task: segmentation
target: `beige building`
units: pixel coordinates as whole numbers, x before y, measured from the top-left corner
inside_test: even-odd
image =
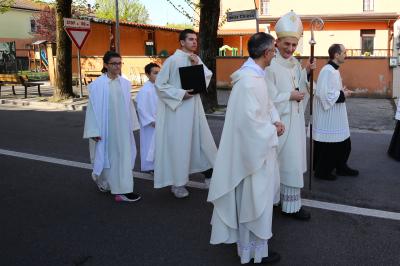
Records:
[[[10,9],[4,13],[0,14],[0,42],[9,42],[14,41],[16,42],[17,56],[22,57],[28,57],[28,54],[31,49],[31,44],[37,40],[38,36],[34,36],[37,28],[35,16],[39,14],[41,9],[44,5],[35,2],[30,0],[16,0]]]
[[[301,1],[287,0],[221,0],[221,10],[237,11],[241,10],[254,9],[256,4],[259,16],[258,22],[260,31],[270,32],[275,37],[274,26],[279,17],[291,10],[295,11],[302,19],[304,28],[304,33],[297,50],[298,54],[307,56],[310,52],[310,47],[308,43],[311,37],[310,24],[313,17],[321,17],[325,23],[324,29],[315,33],[315,39],[317,43],[315,47],[315,55],[320,56],[327,55],[328,46],[333,43],[343,43],[348,49],[349,55],[358,56],[364,55],[383,56],[392,56],[395,42],[393,25],[400,15],[400,0],[305,0]],[[239,48],[239,54],[247,55],[246,44],[248,36],[256,31],[256,20],[227,22],[220,29],[219,34],[225,44]]]

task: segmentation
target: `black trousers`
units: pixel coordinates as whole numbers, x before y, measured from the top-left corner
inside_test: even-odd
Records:
[[[341,142],[337,142],[331,143],[325,142],[313,141],[314,145],[313,162],[313,167],[315,171],[315,175],[320,176],[324,176],[330,174],[336,167],[336,170],[345,170],[347,167],[347,163],[351,150],[351,144],[350,137],[345,140]]]
[[[202,172],[202,173],[205,177],[206,178],[211,178],[213,173],[213,168],[211,168],[207,170]]]
[[[392,137],[390,145],[388,151],[389,156],[395,159],[396,160],[400,161],[400,121],[397,121],[393,136]]]

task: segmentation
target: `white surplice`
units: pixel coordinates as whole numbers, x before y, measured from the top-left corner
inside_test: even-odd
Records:
[[[93,166],[93,170],[92,177],[103,189],[110,190],[112,194],[123,194],[133,192],[133,181],[132,170],[134,166],[136,155],[136,148],[133,131],[138,129],[139,125],[134,106],[132,102],[130,93],[131,85],[129,81],[121,77],[111,80],[104,74],[90,84],[88,88],[89,94],[89,102],[87,107],[84,132],[84,138],[101,137],[100,141],[96,142],[91,139],[89,141],[90,155]]]
[[[157,110],[158,98],[154,84],[150,81],[147,81],[143,86],[138,93],[136,98],[137,106],[137,110],[139,115],[140,127],[140,144],[141,166],[141,171],[149,171],[154,169],[154,159],[153,157],[155,145],[154,146],[155,136],[155,129],[152,125],[156,120],[156,114]]]
[[[192,65],[188,54],[179,49],[165,61],[157,77],[155,84],[160,101],[157,108],[154,173],[154,187],[159,188],[171,185],[178,186],[184,186],[188,181],[188,175],[197,172],[201,172],[213,167],[217,150],[213,137],[209,128],[199,94],[194,95],[191,99],[182,100],[185,93],[181,86],[179,71],[179,67],[184,67]],[[205,78],[208,87],[212,74],[199,58],[199,64],[203,64]]]
[[[233,89],[229,99],[224,127],[209,190],[208,199],[214,206],[211,223],[212,227],[210,244],[231,243],[237,243],[237,249],[242,263],[247,263],[253,258],[255,262],[261,262],[262,258],[268,256],[268,241],[271,237],[272,214],[273,204],[279,200],[276,196],[279,189],[279,169],[277,161],[277,154],[278,140],[276,128],[273,123],[280,120],[273,108],[275,108],[269,98],[263,71],[250,57],[239,70],[232,74]]]
[[[332,65],[328,64],[321,69],[319,74],[314,98],[313,123],[313,140],[321,142],[341,142],[350,137],[350,133],[347,112],[345,102],[340,103],[336,103],[340,95],[340,91],[343,89],[342,81],[339,70],[335,69]]]

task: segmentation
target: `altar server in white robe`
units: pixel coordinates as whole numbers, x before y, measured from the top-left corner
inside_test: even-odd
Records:
[[[268,94],[267,85],[264,78],[264,69],[275,55],[274,39],[271,35],[264,33],[256,33],[249,39],[248,48],[250,58],[231,76],[233,87],[228,104],[225,122],[208,195],[208,201],[215,205],[211,221],[212,229],[210,244],[236,243],[242,265],[251,261],[255,263],[270,263],[280,260],[280,254],[268,250],[268,241],[271,237],[272,216],[273,204],[279,201],[279,169],[277,159],[278,136],[284,133],[284,126],[280,121],[279,116]]]
[[[301,206],[301,201],[300,190],[304,185],[303,174],[307,171],[306,152],[306,133],[304,116],[305,104],[305,100],[308,96],[308,74],[311,68],[317,67],[315,60],[311,65],[309,62],[303,70],[298,60],[293,56],[303,31],[303,27],[300,18],[292,11],[280,18],[276,24],[275,29],[277,35],[277,39],[276,43],[277,49],[276,57],[272,61],[266,72],[266,78],[276,86],[268,86],[270,95],[279,113],[280,117],[286,128],[285,134],[279,139],[278,158],[280,168],[281,186],[281,203],[282,213],[295,219],[306,220],[310,219],[310,213],[305,210]]]
[[[150,63],[145,66],[145,73],[149,80],[145,82],[143,86],[138,93],[136,98],[138,115],[139,115],[140,126],[140,147],[141,171],[152,171],[154,170],[155,128],[156,112],[157,110],[158,98],[154,84],[158,73],[159,73],[160,69],[159,65],[154,63]]]
[[[336,174],[343,176],[357,176],[360,172],[349,167],[347,163],[351,149],[350,133],[345,100],[350,97],[352,92],[343,87],[341,76],[339,70],[339,66],[345,62],[346,50],[342,44],[332,44],[328,50],[330,60],[321,70],[318,77],[315,95],[313,118],[314,163],[315,177],[327,180],[335,180],[336,176],[331,173],[336,168]]]
[[[196,34],[193,30],[187,29],[180,33],[179,37],[181,48],[176,50],[176,52],[165,61],[157,77],[155,84],[160,101],[157,109],[156,126],[154,184],[154,188],[161,188],[167,186],[171,186],[171,192],[178,198],[188,197],[189,193],[185,186],[189,180],[189,174],[202,171],[205,176],[205,187],[209,182],[211,177],[217,149],[207,121],[199,94],[191,94],[192,91],[186,91],[182,89],[179,72],[179,68],[193,65],[202,64],[204,68],[204,74],[207,87],[212,76],[212,72],[206,67],[198,56],[194,53],[197,49],[197,38]]]
[[[109,191],[113,194],[116,201],[124,201],[133,202],[142,198],[137,194],[133,193],[134,184],[132,170],[134,166],[136,155],[136,146],[133,131],[139,129],[139,125],[135,109],[130,95],[131,83],[121,76],[121,55],[112,51],[108,51],[103,58],[103,75],[98,78],[90,84],[88,88],[89,94],[89,100],[86,113],[86,117],[84,131],[84,138],[89,138],[90,155],[93,166],[92,178],[96,183],[100,191],[105,192]]]

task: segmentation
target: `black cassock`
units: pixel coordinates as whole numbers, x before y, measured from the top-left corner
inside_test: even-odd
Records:
[[[314,168],[316,176],[326,176],[330,174],[335,169],[338,171],[344,171],[348,168],[347,163],[351,150],[351,143],[350,137],[345,140],[341,142],[335,142],[331,143],[325,142],[313,141],[314,145]]]
[[[397,120],[396,126],[392,137],[390,145],[388,151],[389,156],[393,158],[398,161],[400,161],[400,120]]]

